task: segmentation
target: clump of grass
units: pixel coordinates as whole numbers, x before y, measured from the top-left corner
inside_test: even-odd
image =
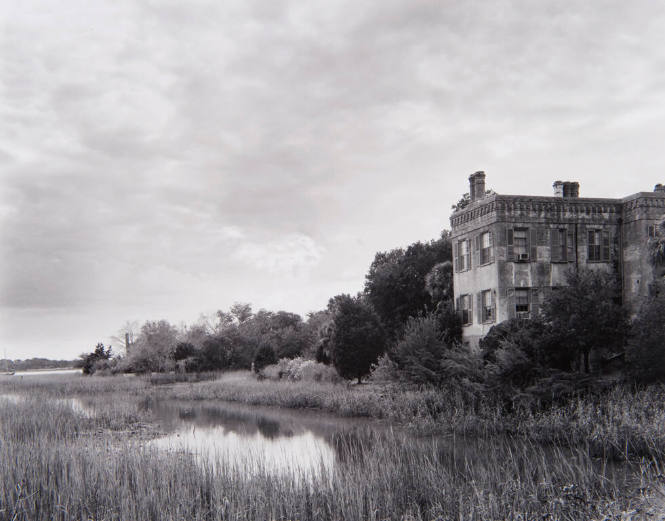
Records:
[[[3,518],[20,520],[119,519],[145,520],[160,519],[298,519],[303,520],[386,519],[467,519],[472,520],[539,519],[548,514],[555,519],[589,519],[620,515],[632,507],[630,493],[620,472],[597,465],[584,448],[574,450],[548,449],[516,439],[485,437],[472,442],[455,438],[446,440],[426,439],[416,440],[394,432],[352,432],[329,440],[338,457],[334,468],[325,467],[307,476],[275,474],[250,455],[248,460],[232,464],[197,460],[190,454],[161,452],[136,444],[113,444],[104,439],[86,438],[85,430],[98,428],[93,422],[71,416],[64,422],[51,424],[22,441],[23,426],[19,416],[35,416],[29,421],[50,420],[64,411],[48,403],[31,413],[29,407],[3,421],[0,476],[0,510]]]

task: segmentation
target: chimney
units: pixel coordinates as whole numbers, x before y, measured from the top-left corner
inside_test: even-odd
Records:
[[[563,197],[563,182],[559,180],[558,180],[553,183],[554,196],[557,197]]]
[[[482,198],[485,196],[485,175],[484,171],[477,171],[469,177],[470,187],[470,201],[473,202]]]
[[[563,198],[579,198],[579,183],[575,182],[565,181],[563,184],[563,195],[562,193]]]
[[[571,193],[570,197],[575,198],[579,198],[579,182],[571,182],[570,185],[571,189]]]
[[[664,192],[665,194],[665,185],[659,183],[657,184],[656,184],[654,188],[654,192]]]

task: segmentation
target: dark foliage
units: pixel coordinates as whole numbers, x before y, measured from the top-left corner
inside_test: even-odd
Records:
[[[277,355],[274,350],[270,344],[265,343],[260,346],[256,352],[254,357],[253,364],[254,371],[258,373],[260,371],[265,367],[269,365],[277,363],[278,359]]]
[[[665,381],[665,296],[661,295],[651,298],[645,302],[633,323],[627,353],[627,359],[630,376],[635,380],[643,383],[660,382]]]
[[[342,378],[355,378],[360,383],[361,379],[368,374],[372,365],[384,351],[385,335],[379,319],[369,304],[359,297],[354,298],[348,295],[339,295],[330,300],[329,307],[333,317],[333,322],[330,340],[330,348],[332,363]]]
[[[106,350],[103,343],[98,343],[96,346],[94,351],[86,355],[80,355],[83,362],[82,369],[83,374],[90,375],[94,373],[98,364],[98,362],[108,360],[112,357],[110,345]]]
[[[590,371],[590,358],[592,354],[599,357],[617,350],[622,351],[625,333],[628,329],[628,321],[624,308],[619,304],[620,290],[616,277],[609,273],[586,269],[568,271],[566,278],[568,285],[556,289],[543,305],[543,317],[550,329],[552,342],[570,356],[571,369],[576,364],[586,372]]]
[[[397,339],[407,319],[436,308],[437,304],[427,290],[425,281],[428,275],[436,265],[452,260],[452,244],[448,232],[443,232],[441,238],[427,243],[418,242],[411,245],[405,250],[399,249],[377,253],[367,275],[364,290],[368,300],[380,318],[389,336]]]
[[[176,361],[180,361],[188,358],[194,355],[197,351],[195,347],[192,343],[188,342],[179,342],[176,347],[173,353],[173,359]]]

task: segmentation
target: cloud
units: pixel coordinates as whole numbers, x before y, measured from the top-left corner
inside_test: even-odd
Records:
[[[247,242],[240,245],[233,256],[241,261],[247,261],[255,268],[267,270],[272,273],[287,272],[292,272],[317,265],[320,261],[324,254],[324,249],[318,245],[310,237],[300,234],[290,234],[279,239],[263,242]]]
[[[27,0],[7,7],[10,24],[0,36],[0,244],[0,304],[7,313],[53,313],[43,320],[45,339],[57,316],[70,325],[84,308],[88,317],[155,318],[156,309],[174,316],[195,316],[208,306],[224,307],[236,300],[255,300],[256,307],[272,305],[302,311],[324,306],[331,294],[358,290],[375,252],[435,237],[448,223],[448,209],[467,189],[467,174],[484,168],[489,186],[500,192],[548,194],[553,180],[563,176],[578,179],[587,195],[619,196],[655,185],[665,156],[658,139],[665,119],[662,91],[665,84],[665,6],[645,0],[631,3],[603,0],[598,5],[504,0],[492,2],[364,1],[145,1],[43,3]]]

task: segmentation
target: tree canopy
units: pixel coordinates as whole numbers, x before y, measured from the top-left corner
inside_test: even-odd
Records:
[[[447,265],[441,265],[447,261],[452,261],[452,245],[449,232],[444,231],[439,239],[427,243],[417,242],[409,246],[404,250],[400,248],[377,253],[367,275],[364,290],[368,300],[380,318],[390,338],[397,338],[408,318],[435,309],[438,303],[437,298],[450,298],[452,292],[444,287],[448,284],[446,277]],[[433,271],[436,265],[440,267]],[[430,282],[428,287],[428,274]]]
[[[590,368],[589,358],[592,351],[610,350],[621,347],[624,335],[628,328],[627,316],[620,302],[620,289],[615,275],[600,270],[581,269],[569,271],[566,275],[567,285],[555,289],[543,305],[543,317],[561,349],[569,350],[572,359],[581,356],[585,372],[589,372]]]
[[[372,365],[385,350],[385,335],[379,319],[368,303],[361,297],[354,297],[344,294],[332,298],[329,303],[329,308],[332,313],[333,318],[329,343],[332,363],[342,378],[355,378],[360,383],[362,378],[368,374]]]

